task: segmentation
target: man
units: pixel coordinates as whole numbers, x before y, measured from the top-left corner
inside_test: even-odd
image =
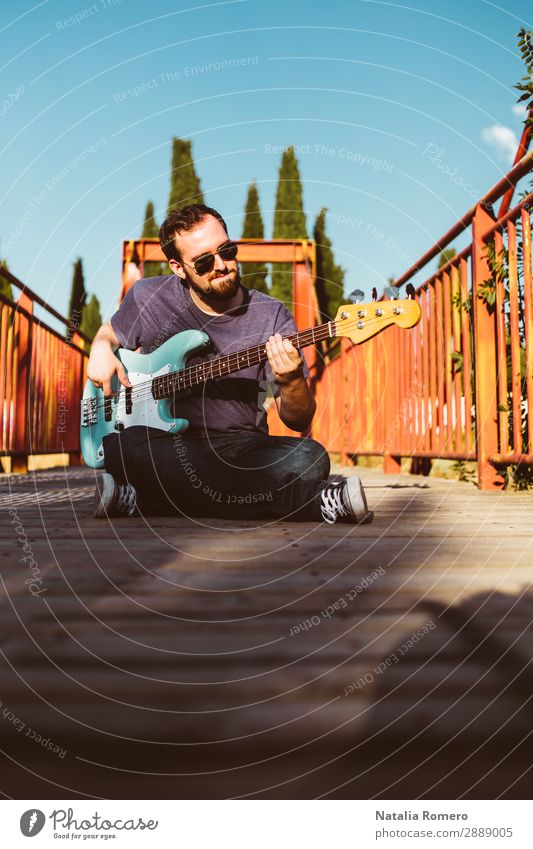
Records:
[[[103,438],[106,472],[99,477],[95,505],[95,516],[178,513],[182,515],[245,518],[282,518],[300,520],[369,522],[372,518],[359,477],[335,484],[327,482],[330,466],[326,450],[310,438],[269,437],[263,402],[268,384],[275,384],[275,401],[282,421],[294,431],[306,431],[316,410],[302,356],[284,336],[297,332],[291,313],[277,300],[241,285],[235,243],[230,241],[225,222],[217,211],[200,203],[173,210],[160,228],[159,239],[173,275],[136,281],[112,319],[98,331],[92,346],[87,375],[108,396],[112,395],[111,381],[114,374],[125,387],[132,385],[114,351],[119,347],[149,353],[178,332],[195,327],[208,333],[212,344],[210,358],[266,343],[268,361],[207,382],[175,397],[176,416],[190,420],[187,432],[174,436],[156,428],[133,426]],[[191,365],[205,357],[188,360]]]

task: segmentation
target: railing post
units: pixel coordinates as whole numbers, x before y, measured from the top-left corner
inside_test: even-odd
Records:
[[[295,250],[292,273],[293,293],[293,313],[295,322],[299,331],[312,327],[316,322],[316,308],[314,300],[314,283],[311,263],[296,256]],[[317,366],[317,348],[313,345],[304,349],[303,354],[310,372]]]
[[[31,320],[21,310],[17,309],[14,315],[15,341],[17,373],[15,386],[14,411],[13,450],[11,468],[13,473],[25,473],[28,469],[28,433],[30,409],[30,397],[31,343]],[[28,313],[33,314],[33,300],[22,290],[17,301],[17,308],[22,308]]]
[[[347,340],[341,336],[340,343],[341,372],[340,376],[341,384],[341,443],[340,462],[342,466],[347,466],[349,461],[348,452],[348,418],[349,414],[348,393],[348,387],[347,383],[348,379],[347,366]]]
[[[386,451],[384,454],[383,470],[385,474],[401,474],[401,455],[393,455]]]
[[[396,369],[405,366],[401,362],[396,328],[391,328],[383,341],[384,349],[387,353],[386,361],[389,365],[384,387],[384,409],[387,432],[383,448],[383,473],[396,475],[401,473],[401,455],[390,453],[391,443],[399,443],[398,431],[400,423],[400,409],[399,386]]]
[[[491,311],[485,300],[477,296],[480,288],[492,276],[486,256],[486,248],[484,236],[494,224],[494,220],[481,205],[478,205],[472,223],[472,304],[474,339],[474,355],[473,362],[475,382],[475,413],[478,477],[478,487],[482,490],[502,489],[504,480],[489,460],[490,456],[498,453],[498,428],[497,387],[498,383],[496,321],[495,309]]]
[[[71,340],[72,345],[76,346],[81,351],[77,358],[75,366],[75,386],[80,398],[82,398],[84,386],[84,364],[82,351],[85,351],[85,343],[81,336],[74,330]],[[69,450],[69,465],[74,466],[78,466],[82,464],[82,455],[80,450]],[[79,432],[79,410],[71,411],[73,415],[77,434]]]

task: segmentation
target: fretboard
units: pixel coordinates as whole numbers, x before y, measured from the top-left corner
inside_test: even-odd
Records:
[[[154,398],[158,400],[168,397],[177,392],[185,390],[204,383],[208,380],[215,379],[261,363],[267,360],[266,344],[252,347],[223,356],[207,360],[180,370],[156,377],[152,379],[152,393]],[[301,349],[322,341],[336,336],[336,321],[331,321],[287,337],[296,349]]]

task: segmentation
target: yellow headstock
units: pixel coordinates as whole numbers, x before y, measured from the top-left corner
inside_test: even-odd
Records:
[[[390,325],[395,324],[403,328],[410,328],[419,323],[421,316],[421,309],[419,303],[413,299],[374,301],[370,303],[346,304],[339,307],[335,320],[337,336],[347,336],[353,343],[358,344],[372,337]]]

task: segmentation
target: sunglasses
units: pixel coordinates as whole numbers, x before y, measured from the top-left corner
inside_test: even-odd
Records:
[[[218,255],[224,260],[232,260],[236,258],[238,251],[238,244],[232,241],[228,241],[216,251],[203,254],[196,259],[192,265],[188,263],[182,263],[194,269],[199,276],[203,276],[213,270],[215,262],[216,255]]]

